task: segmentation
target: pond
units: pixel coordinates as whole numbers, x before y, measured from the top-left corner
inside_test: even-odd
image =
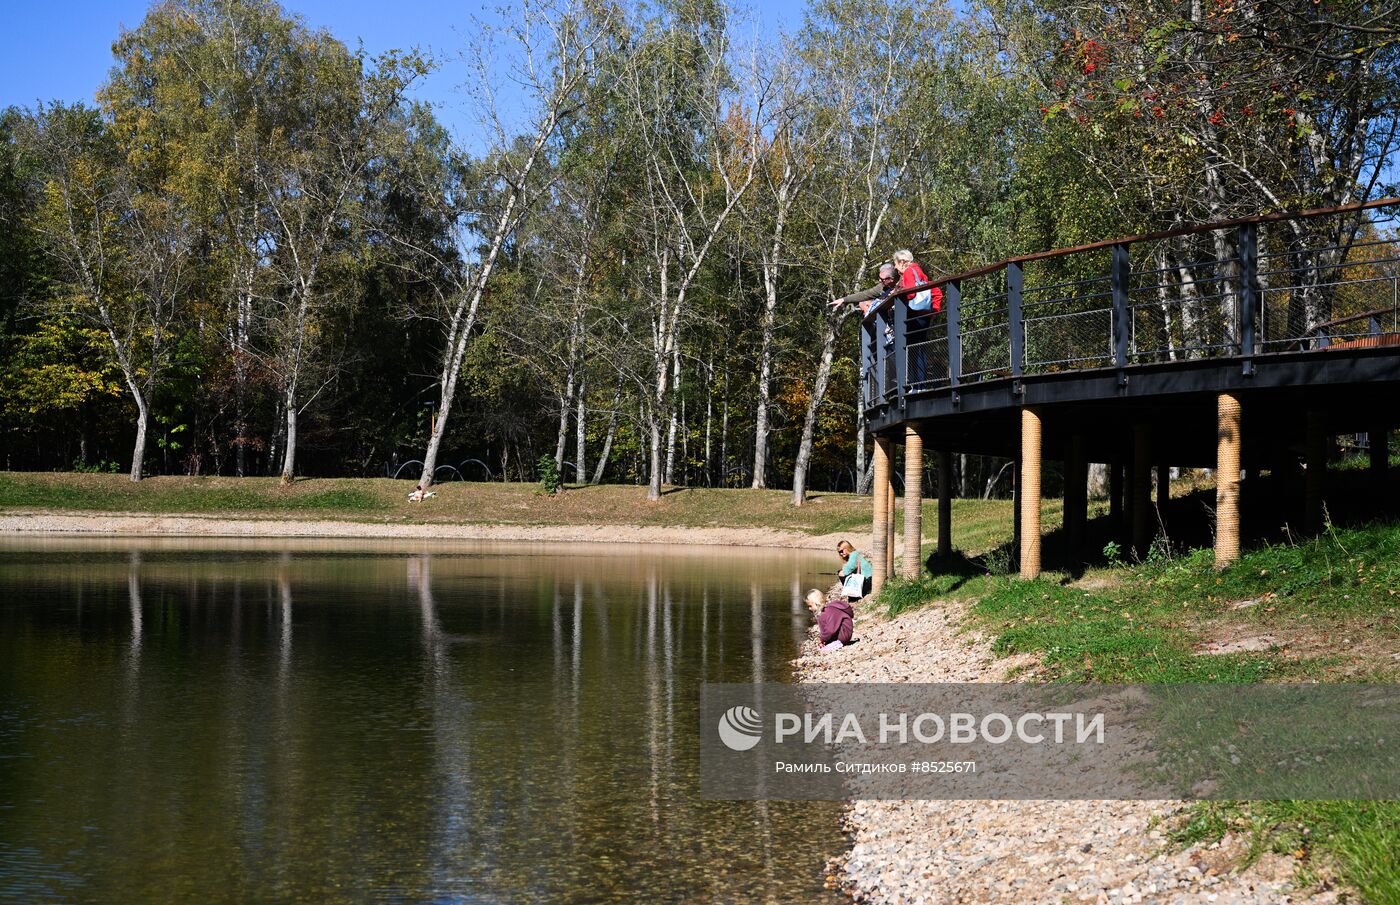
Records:
[[[573,545],[425,544],[11,538],[0,541],[0,901],[67,902],[839,902],[822,884],[823,859],[845,847],[836,802],[703,802],[698,791],[698,697],[700,682],[785,681],[808,621],[800,595],[823,581],[829,558],[804,552]]]

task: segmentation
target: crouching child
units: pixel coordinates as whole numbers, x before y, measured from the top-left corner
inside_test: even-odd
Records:
[[[813,590],[806,596],[808,605],[816,614],[819,640],[823,651],[838,650],[852,641],[854,613],[851,603],[840,597],[829,599],[821,591]]]

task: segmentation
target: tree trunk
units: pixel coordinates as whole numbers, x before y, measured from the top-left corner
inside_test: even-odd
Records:
[[[1154,253],[1154,265],[1157,270],[1157,277],[1159,284],[1157,289],[1159,306],[1163,317],[1163,327],[1168,355],[1168,360],[1175,361],[1179,358],[1173,322],[1168,273],[1169,267],[1166,242],[1159,242]]]
[[[603,446],[595,470],[592,481],[595,485],[601,483],[609,458],[614,437],[622,393],[622,377],[619,375],[611,412]]]
[[[706,486],[713,487],[714,479],[712,455],[713,405],[713,395],[710,391],[705,394],[706,400],[705,423],[704,458],[704,474]],[[713,354],[710,360],[707,370],[707,377],[710,386],[713,386]]]
[[[555,453],[555,466],[562,479],[568,436],[568,422],[570,410],[574,401],[575,386],[578,376],[577,364],[581,325],[577,317],[570,331],[565,387],[563,392],[559,397],[559,419]]]
[[[656,412],[651,412],[648,421],[650,440],[650,469],[648,489],[648,501],[659,501],[661,497],[662,477],[662,436],[661,425]]]
[[[132,482],[140,482],[143,477],[143,467],[149,416],[149,407],[142,393],[134,392],[138,410],[136,439],[134,445],[132,457],[132,463],[129,476]]]
[[[577,402],[576,411],[576,456],[575,465],[577,482],[581,485],[587,483],[586,454],[586,388],[585,384],[586,374],[581,371],[579,378],[576,398]]]
[[[247,472],[248,420],[248,365],[246,359],[246,350],[251,340],[252,294],[253,268],[247,268],[244,286],[247,291],[240,290],[235,301],[235,322],[233,328],[235,435],[235,472],[237,477],[244,477]]]
[[[678,425],[678,416],[679,406],[673,402],[670,406],[669,422],[667,430],[665,466],[665,483],[675,485],[675,450]],[[680,393],[680,356],[679,341],[673,345],[672,356],[672,378],[671,383],[673,396],[678,398]]]
[[[1088,473],[1088,494],[1091,498],[1100,499],[1106,496],[1109,481],[1108,474],[1108,466],[1104,463],[1090,463]]]
[[[247,468],[246,456],[247,436],[247,422],[243,410],[243,402],[241,396],[241,389],[235,389],[236,396],[235,405],[237,411],[235,425],[235,473],[237,477],[245,477]]]
[[[1198,309],[1201,303],[1194,270],[1186,261],[1190,261],[1189,250],[1181,250],[1182,259],[1177,262],[1178,284],[1178,294],[1181,301],[1181,309],[1183,341],[1183,358],[1187,359],[1205,357],[1200,348],[1209,341],[1200,326],[1204,312]]]
[[[515,180],[511,180],[503,212],[479,271],[469,287],[463,287],[453,314],[444,351],[444,365],[440,379],[440,394],[437,423],[424,456],[424,468],[418,487],[424,490],[431,486],[441,443],[451,409],[462,364],[466,354],[482,297],[503,245],[516,224],[513,218],[520,202],[523,188],[547,139],[553,132],[556,110],[551,110],[537,131],[534,143]]]
[[[295,386],[287,390],[286,409],[286,429],[285,450],[281,474],[281,483],[290,484],[294,478],[295,459],[297,444],[297,428],[298,414],[295,395]]]
[[[810,400],[805,414],[802,434],[794,470],[793,489],[793,505],[800,506],[805,504],[807,479],[815,433],[818,412],[828,386],[833,363],[836,337],[840,320],[829,316],[825,320],[821,358],[817,371]]]
[[[554,455],[556,471],[562,475],[568,435],[568,423],[573,391],[573,378],[570,374],[565,393],[558,395],[559,411],[559,418],[556,436],[556,445]]]
[[[762,265],[765,295],[765,304],[761,332],[758,381],[758,396],[755,423],[752,489],[762,489],[766,487],[766,470],[768,454],[768,425],[773,338],[775,329],[778,286],[778,256],[781,250],[782,232],[786,209],[783,205],[784,194],[780,193],[778,219],[771,253],[765,257]]]
[[[729,415],[728,375],[726,362],[724,381],[721,426],[721,442],[719,483],[721,487],[727,487],[728,465],[728,437]]]
[[[679,419],[680,431],[680,449],[681,479],[678,483],[685,486],[690,484],[689,464],[690,460],[688,443],[689,433],[685,399],[682,395],[679,409],[680,415]]]
[[[768,453],[768,421],[771,361],[771,351],[772,307],[765,314],[762,342],[761,340],[758,396],[755,423],[752,489],[766,489],[766,469]]]
[[[449,350],[444,369],[440,377],[440,393],[435,422],[424,457],[423,471],[418,484],[419,489],[426,490],[431,486],[436,469],[436,463],[455,398],[456,389],[486,278],[493,258],[487,261],[487,272],[479,277],[469,306],[458,305],[447,346]],[[503,481],[507,480],[504,463],[502,473]],[[507,460],[508,456],[503,447],[503,463]]]

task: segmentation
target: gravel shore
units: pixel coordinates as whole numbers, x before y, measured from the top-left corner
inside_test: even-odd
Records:
[[[846,809],[846,827],[852,838],[852,849],[832,862],[831,871],[856,901],[875,903],[1027,903],[1032,902],[1151,903],[1327,903],[1339,901],[1337,891],[1298,891],[1293,885],[1295,861],[1270,854],[1241,870],[1247,847],[1243,839],[1229,836],[1217,844],[1169,852],[1161,825],[1179,815],[1187,805],[1176,801],[855,801]],[[944,602],[887,619],[865,608],[857,613],[856,644],[833,653],[819,654],[811,637],[796,664],[802,681],[812,683],[879,682],[1002,682],[1010,669],[1032,662],[1025,658],[999,659],[992,654],[986,639],[964,629],[964,605]]]

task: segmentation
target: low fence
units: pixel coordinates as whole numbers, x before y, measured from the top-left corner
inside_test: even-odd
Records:
[[[1030,255],[928,283],[944,290],[943,312],[913,317],[898,297],[873,308],[862,324],[862,385],[865,408],[871,409],[901,397],[982,381],[1070,371],[1217,358],[1237,358],[1248,371],[1259,357],[1273,354],[1400,345],[1400,199],[1391,198],[1365,204],[1293,214],[1268,215]]]

